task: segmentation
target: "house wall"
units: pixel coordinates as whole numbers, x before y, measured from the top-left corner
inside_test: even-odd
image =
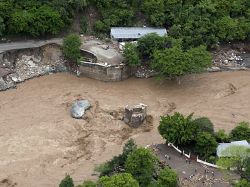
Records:
[[[120,81],[124,80],[130,77],[132,73],[131,69],[128,66],[124,65],[113,65],[105,66],[101,64],[83,62],[80,66],[79,64],[79,72],[81,76],[85,76],[91,78],[107,82],[111,82]]]

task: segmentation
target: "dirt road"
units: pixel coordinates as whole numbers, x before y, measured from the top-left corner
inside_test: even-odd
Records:
[[[0,186],[35,187],[56,187],[67,172],[71,175],[77,184],[84,180],[95,178],[92,174],[95,165],[104,161],[119,153],[125,140],[132,136],[141,145],[163,142],[157,132],[157,128],[160,115],[176,111],[188,114],[195,111],[195,116],[207,116],[214,122],[216,129],[224,127],[227,131],[233,128],[235,124],[243,120],[250,121],[250,72],[224,72],[222,73],[204,74],[193,77],[189,77],[179,85],[169,81],[159,82],[154,79],[130,79],[123,82],[111,83],[105,83],[85,78],[78,78],[69,74],[57,74],[33,79],[19,85],[16,89],[0,92],[0,182]],[[146,103],[149,107],[149,112],[154,118],[154,129],[150,132],[143,132],[143,129],[133,130],[110,114],[114,111],[120,111],[126,104]],[[75,120],[70,117],[69,111],[71,103],[77,98],[89,99],[94,107],[89,111],[86,120]]]

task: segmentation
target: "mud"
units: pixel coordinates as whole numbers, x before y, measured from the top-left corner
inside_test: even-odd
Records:
[[[66,173],[70,173],[77,185],[87,179],[95,179],[94,167],[120,153],[123,145],[126,140],[132,137],[142,146],[149,144],[164,142],[157,132],[157,128],[160,115],[177,111],[186,114],[194,112],[196,116],[208,116],[214,124],[216,129],[223,128],[227,131],[231,130],[239,121],[250,121],[250,101],[249,97],[250,89],[250,71],[243,72],[224,72],[189,76],[182,80],[181,85],[168,81],[159,81],[155,79],[136,79],[132,78],[122,82],[112,83],[106,83],[86,78],[79,78],[66,73],[54,74],[29,80],[17,86],[17,89],[8,90],[0,93],[0,186],[35,187],[53,187],[57,186]],[[132,105],[144,102],[148,107],[148,122],[139,129],[132,129],[121,121],[123,109],[126,105]],[[75,99],[87,99],[91,101],[92,107],[84,120],[76,120],[71,118],[69,108]]]

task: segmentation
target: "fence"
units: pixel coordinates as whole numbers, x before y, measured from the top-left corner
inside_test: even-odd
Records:
[[[219,166],[211,163],[209,163],[205,161],[200,160],[198,157],[198,155],[196,160],[199,164],[200,163],[204,165],[206,165],[210,167],[217,168],[223,168]],[[168,143],[168,147],[169,146],[173,148],[178,152],[181,153],[186,157],[190,159],[191,155],[189,152],[189,154],[185,154],[184,150],[182,151],[177,147],[172,144],[173,143]]]

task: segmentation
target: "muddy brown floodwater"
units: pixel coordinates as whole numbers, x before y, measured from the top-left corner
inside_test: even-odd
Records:
[[[56,187],[65,174],[69,173],[77,184],[87,179],[94,179],[93,170],[95,166],[121,152],[122,146],[128,138],[133,137],[142,146],[163,141],[157,132],[159,116],[177,111],[187,114],[194,112],[196,116],[208,116],[213,122],[216,129],[223,128],[229,131],[239,122],[245,120],[250,122],[250,72],[221,72],[187,77],[180,86],[170,81],[160,82],[155,79],[130,79],[122,82],[112,83],[106,83],[86,78],[78,78],[69,74],[56,74],[42,77],[27,81],[14,89],[0,93],[0,186],[35,187]],[[153,128],[149,133],[147,129],[132,130],[116,117],[126,104],[146,103],[149,107],[148,113],[153,116]],[[83,120],[72,119],[69,112],[70,106],[73,101],[80,98],[89,99],[93,106],[87,115],[87,119]],[[116,112],[117,115],[110,115]]]

